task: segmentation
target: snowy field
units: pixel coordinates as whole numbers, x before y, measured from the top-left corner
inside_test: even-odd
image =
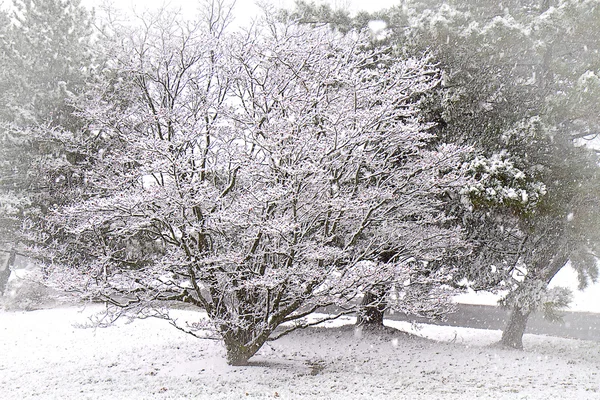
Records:
[[[374,333],[355,331],[350,317],[319,328],[298,331],[266,346],[252,360],[254,365],[247,367],[226,366],[223,346],[217,341],[196,339],[173,328],[164,321],[152,319],[119,324],[105,329],[83,329],[78,327],[98,306],[85,308],[69,307],[29,312],[0,312],[0,399],[238,399],[247,398],[322,399],[600,399],[600,343],[530,335],[524,337],[525,352],[501,349],[492,345],[500,339],[500,331],[421,325],[417,330],[408,323],[390,321],[389,326],[415,334],[393,331]],[[196,319],[199,314],[187,311],[178,311],[181,319]]]

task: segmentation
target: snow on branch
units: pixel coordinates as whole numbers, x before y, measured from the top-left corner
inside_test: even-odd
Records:
[[[440,196],[466,184],[461,165],[467,149],[454,146],[430,147],[428,127],[419,123],[411,95],[438,84],[433,68],[421,59],[401,60],[379,50],[367,50],[368,37],[362,34],[341,35],[328,30],[273,23],[268,28],[240,35],[214,35],[215,30],[161,21],[105,45],[113,52],[109,69],[80,104],[81,113],[89,122],[89,130],[97,133],[95,146],[88,146],[87,193],[71,205],[58,209],[52,221],[68,235],[53,243],[63,249],[55,258],[68,267],[55,270],[64,282],[73,281],[89,293],[100,293],[132,311],[175,301],[204,307],[215,329],[224,339],[230,363],[244,363],[270,336],[280,324],[305,317],[306,313],[328,304],[347,304],[363,287],[391,279],[398,263],[378,264],[376,268],[366,268],[364,263],[377,259],[381,251],[397,251],[400,259],[436,259],[462,245],[459,230],[445,228]]]

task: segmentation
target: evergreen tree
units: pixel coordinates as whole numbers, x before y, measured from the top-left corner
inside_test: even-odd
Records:
[[[69,160],[74,156],[60,144],[60,135],[48,132],[75,131],[81,128],[81,121],[74,113],[69,101],[82,92],[93,65],[89,45],[91,38],[91,17],[77,0],[14,0],[13,15],[0,15],[3,21],[0,35],[1,67],[0,76],[0,166],[0,250],[11,253],[10,259],[14,261],[16,252],[21,252],[24,244],[34,238],[35,233],[26,227],[27,221],[36,220],[51,207],[67,198],[76,178]]]
[[[568,260],[578,270],[582,286],[597,277],[595,245],[598,241],[597,192],[598,173],[594,154],[581,146],[579,139],[594,137],[598,132],[598,55],[598,29],[599,8],[594,1],[567,1],[555,2],[503,2],[500,8],[497,3],[454,1],[443,4],[425,1],[407,1],[401,6],[367,16],[360,15],[361,21],[382,20],[388,25],[383,40],[395,45],[397,51],[407,55],[431,55],[442,70],[442,84],[421,101],[425,121],[435,122],[436,136],[450,142],[474,145],[477,156],[471,162],[472,175],[479,181],[447,201],[448,209],[461,221],[473,246],[470,258],[443,261],[461,266],[454,277],[457,282],[466,278],[475,289],[511,289],[503,303],[515,311],[502,341],[509,346],[520,347],[522,332],[530,311],[543,309],[554,316],[557,306],[565,305],[567,298],[564,291],[547,292],[547,284]],[[301,2],[292,16],[314,24],[319,10],[325,21],[335,28],[343,19],[326,19],[329,14]],[[342,31],[359,22],[353,19]],[[515,275],[525,275],[525,280],[515,279]]]

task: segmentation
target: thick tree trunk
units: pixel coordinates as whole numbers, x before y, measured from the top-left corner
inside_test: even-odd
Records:
[[[237,366],[245,366],[249,364],[249,360],[262,346],[265,343],[269,336],[266,332],[260,334],[257,339],[250,341],[246,340],[251,337],[250,332],[239,332],[237,333],[232,333],[224,334],[223,337],[226,350],[226,357],[228,365]]]
[[[235,366],[244,366],[248,365],[250,358],[256,353],[250,351],[242,345],[231,343],[225,343],[227,353],[226,357],[228,365]]]
[[[528,319],[532,311],[525,311],[520,307],[514,306],[507,325],[503,332],[501,342],[503,346],[519,349],[523,348],[522,338],[525,331]],[[548,265],[546,269],[539,268],[541,278],[547,286],[553,278],[564,266],[567,262],[569,258],[567,254],[563,252],[557,251],[550,261],[547,262]],[[556,248],[560,249],[563,248],[560,244],[556,244]]]
[[[384,314],[387,304],[385,299],[386,293],[383,288],[378,288],[365,293],[357,314],[357,325],[370,328],[383,327]]]
[[[503,346],[519,349],[523,349],[523,344],[522,340],[526,327],[530,312],[524,312],[519,306],[515,306],[512,311],[507,325],[503,332],[501,342]]]

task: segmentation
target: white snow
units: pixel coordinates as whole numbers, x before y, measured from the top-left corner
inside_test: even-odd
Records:
[[[573,301],[569,307],[569,311],[576,311],[600,313],[600,282],[590,285],[585,289],[581,291],[577,288],[578,284],[577,275],[574,269],[568,266],[560,270],[559,272],[550,283],[550,287],[561,286],[570,288],[573,292]]]
[[[390,326],[415,333],[419,337],[400,332],[377,333],[356,331],[351,325],[355,320],[347,318],[327,324],[327,328],[313,328],[297,332],[264,346],[248,367],[232,367],[225,364],[223,346],[217,341],[196,339],[173,328],[164,321],[152,319],[140,320],[103,329],[83,329],[72,326],[74,322],[83,322],[99,306],[85,308],[72,307],[28,312],[0,312],[0,397],[8,399],[166,399],[229,399],[252,398],[313,399],[376,399],[380,398],[431,399],[596,399],[600,397],[600,343],[529,335],[524,336],[525,351],[504,350],[493,346],[500,338],[500,332],[462,328],[422,325],[417,329],[408,323],[390,322]],[[180,318],[195,319],[201,314],[188,311],[178,311]]]
[[[550,283],[550,287],[562,286],[571,289],[573,293],[573,300],[567,311],[600,313],[600,282],[588,286],[585,290],[581,291],[577,288],[578,284],[576,272],[569,265],[560,271]],[[465,304],[496,305],[502,294],[495,294],[483,291],[477,292],[470,290],[468,292],[454,297],[455,302]]]
[[[493,306],[497,306],[501,295],[485,291],[480,291],[476,292],[471,289],[467,289],[469,290],[465,293],[458,295],[453,298],[455,302],[463,304],[486,305]]]

